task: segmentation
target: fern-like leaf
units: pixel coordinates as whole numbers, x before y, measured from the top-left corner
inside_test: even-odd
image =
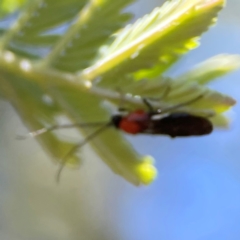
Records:
[[[105,122],[109,122],[109,113],[100,104],[100,100],[93,91],[90,95],[87,91],[84,85],[74,83],[71,79],[77,76],[67,74],[67,75],[54,71],[49,70],[45,72],[25,60],[20,59],[8,52],[3,52],[0,55],[0,70],[2,74],[0,78],[0,82],[3,87],[0,90],[0,94],[3,94],[12,104],[30,129],[36,130],[53,125],[58,123],[55,117],[64,116],[76,123],[94,122],[100,120]],[[130,145],[119,132],[110,128],[96,138],[89,142],[109,166],[112,170],[126,179],[136,185],[143,184],[148,184],[153,181],[156,175],[156,170],[153,166],[152,158],[140,156]],[[59,139],[54,133],[45,133],[45,135],[39,136],[39,140],[50,153],[61,162],[68,151],[73,147],[73,143],[68,141]],[[71,164],[78,165],[79,159],[76,155],[67,159],[67,165]],[[47,93],[56,107],[52,108],[49,104],[44,101],[44,97]],[[90,129],[78,129],[84,134],[90,134]],[[8,62],[11,57],[11,63]],[[15,75],[9,75],[10,72]],[[113,143],[112,139],[116,139]]]
[[[235,100],[223,94],[209,89],[204,84],[239,67],[239,57],[233,56],[216,57],[199,65],[193,70],[173,79],[163,75],[166,70],[185,53],[198,45],[198,38],[216,19],[218,12],[224,4],[224,0],[174,0],[166,3],[161,9],[157,8],[150,14],[123,29],[119,30],[131,15],[122,12],[124,8],[134,0],[121,0],[117,1],[103,0],[68,0],[36,0],[30,1],[15,23],[4,33],[0,40],[0,94],[13,105],[31,130],[35,130],[57,123],[60,117],[65,117],[73,123],[93,122],[98,121],[109,122],[111,118],[102,100],[108,100],[118,105],[122,100],[128,109],[146,108],[141,97],[147,97],[155,110],[170,108],[174,111],[183,111],[210,118],[214,114],[213,123],[223,124],[225,120],[222,113],[235,104]],[[110,127],[89,142],[110,168],[134,184],[148,184],[157,176],[151,158],[139,155],[122,136],[121,132]],[[42,144],[54,157],[61,161],[72,146],[72,142],[59,139],[57,134],[52,132],[38,137]],[[67,160],[67,162],[77,166],[82,157],[75,155]],[[88,136],[97,129],[78,129],[79,133]],[[200,99],[188,105],[183,105],[179,108],[172,108],[195,98]],[[51,103],[45,101],[45,97],[51,99]]]
[[[68,0],[70,1],[60,0],[57,1],[53,0],[36,0],[32,1],[29,1],[29,4],[26,6],[26,10],[22,12],[16,24],[15,23],[12,27],[1,41],[2,46],[14,52],[16,51],[19,52],[19,49],[24,46],[25,48],[32,47],[36,47],[34,48],[45,46],[52,47],[61,36],[62,32],[61,33],[59,28],[72,21],[76,15],[83,7],[86,4],[87,0]],[[58,35],[57,33],[58,38],[52,38],[52,41],[47,41],[43,38],[49,38],[49,36],[56,36],[55,30],[58,28]],[[25,53],[28,57],[32,57],[31,52]]]
[[[156,173],[151,161],[149,162],[148,158],[138,154],[126,140],[123,135],[111,127],[107,127],[109,128],[95,138],[91,139],[90,143],[98,154],[103,160],[113,171],[126,179],[136,185],[143,184],[149,184],[155,177]],[[91,95],[81,92],[77,89],[70,86],[63,85],[62,87],[55,87],[51,90],[55,100],[59,102],[70,119],[74,122],[95,122],[102,121],[109,122],[109,114],[105,109],[99,106],[100,99]],[[92,129],[84,128],[79,130],[85,135],[90,135],[94,130]]]
[[[131,14],[126,13],[122,13],[123,8],[134,0],[119,0],[117,1],[105,0],[103,1],[90,1],[79,14],[73,25],[69,29],[59,43],[55,47],[49,56],[44,62],[58,69],[73,72],[75,72],[90,66],[98,54],[99,49],[102,44],[106,42],[113,33],[120,28],[131,18]]]
[[[178,81],[182,83],[182,84],[186,84],[188,82],[197,82],[198,84],[202,84],[202,85],[214,80],[228,73],[239,69],[240,67],[240,56],[238,55],[232,55],[222,54],[213,57],[201,63],[194,67],[189,71],[177,77]]]
[[[23,5],[24,5],[27,0],[1,0],[0,5],[0,16],[2,15],[6,15],[15,11],[18,9],[19,11],[19,8]]]
[[[132,25],[127,26],[123,31],[119,33],[115,40],[108,48],[100,59],[94,65],[83,72],[85,78],[93,80],[98,76],[102,76],[104,82],[104,74],[107,80],[114,77],[120,76],[138,71],[135,75],[137,78],[152,77],[159,75],[173,64],[182,55],[198,45],[197,40],[200,35],[207,30],[210,25],[215,22],[218,13],[224,4],[224,0],[205,1],[199,0],[185,1],[175,0],[170,2],[165,3],[163,7],[155,9],[150,15],[147,15]],[[149,70],[141,70],[143,69],[151,69]]]
[[[2,86],[1,91],[10,102],[15,108],[27,126],[31,129],[40,129],[46,127],[46,123],[53,125],[57,123],[54,120],[56,116],[60,114],[60,110],[59,106],[55,103],[52,105],[45,102],[43,97],[45,96],[46,92],[36,83],[26,81],[26,79],[19,77],[7,74],[2,71],[0,81]],[[55,159],[59,161],[69,149],[71,149],[75,144],[59,139],[53,132],[46,135],[42,135],[38,137],[43,146],[51,155]],[[79,159],[76,155],[72,155],[68,160],[68,164],[75,166],[79,164]]]

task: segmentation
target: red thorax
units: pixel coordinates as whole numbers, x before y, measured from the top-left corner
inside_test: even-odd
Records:
[[[150,118],[149,114],[143,110],[137,110],[135,111],[130,113],[126,116],[121,119],[119,126],[119,128],[125,132],[132,134],[137,134],[145,130],[148,126],[148,125]]]

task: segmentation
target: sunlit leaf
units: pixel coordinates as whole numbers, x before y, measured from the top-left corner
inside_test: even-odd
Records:
[[[66,25],[73,21],[79,11],[84,7],[88,0],[57,0],[33,0],[35,1],[30,1],[25,11],[21,13],[17,22],[8,33],[3,40],[3,44],[7,44],[9,50],[15,51],[19,46],[24,46],[24,48],[33,47],[37,48],[44,46],[52,47],[61,36],[66,29]],[[31,52],[28,52],[28,57],[32,56]],[[56,36],[52,39],[51,36]],[[49,40],[47,42],[45,38]],[[50,36],[51,42],[49,39]]]
[[[218,13],[223,6],[225,0],[205,1],[200,0],[184,1],[175,0],[164,4],[162,8],[157,8],[150,14],[145,16],[134,24],[128,26],[119,33],[114,41],[105,51],[100,59],[95,64],[84,71],[83,76],[89,79],[95,79],[98,75],[102,76],[102,82],[104,78],[108,79],[135,72],[141,69],[141,75],[138,71],[138,78],[148,77],[148,70],[144,73],[142,69],[150,69],[151,78],[154,67],[155,75],[159,75],[168,68],[185,53],[197,46],[196,42],[199,36],[204,32],[216,21],[216,17]]]
[[[0,96],[9,101],[19,114],[28,128],[32,131],[58,124],[64,121],[72,123],[101,122],[100,127],[88,128],[77,128],[75,132],[80,137],[73,141],[60,138],[57,131],[49,132],[37,137],[43,146],[58,162],[77,167],[81,161],[84,146],[77,150],[76,144],[83,143],[83,139],[87,139],[86,143],[91,145],[96,152],[113,171],[135,185],[149,184],[156,178],[157,174],[153,159],[149,156],[141,156],[126,140],[120,129],[115,129],[112,125],[105,129],[103,124],[108,124],[113,113],[106,108],[106,102],[111,102],[115,104],[115,110],[122,104],[131,111],[139,108],[147,109],[142,98],[147,98],[153,108],[159,111],[175,112],[182,111],[208,118],[217,126],[227,126],[227,121],[222,113],[226,111],[235,104],[235,100],[231,97],[210,89],[203,85],[214,79],[240,67],[239,56],[231,55],[222,55],[212,58],[174,79],[164,76],[166,70],[184,54],[197,46],[199,38],[216,20],[216,16],[224,4],[224,0],[174,0],[165,3],[162,8],[158,8],[133,24],[122,28],[131,16],[125,9],[134,0],[121,0],[117,1],[105,0],[58,0],[34,0],[28,2],[24,9],[6,19],[0,20],[0,85]],[[96,137],[94,132],[102,130]]]
[[[15,11],[21,7],[27,0],[1,0],[0,5],[0,15],[3,15],[11,13]]]
[[[183,84],[187,82],[196,82],[200,84],[205,84],[222,76],[226,74],[239,69],[240,67],[240,56],[238,55],[233,55],[221,54],[223,55],[218,55],[211,58],[201,63],[194,67],[189,71],[178,77],[179,82]]]
[[[120,0],[116,1],[108,0],[96,0],[94,1],[90,1],[80,13],[74,23],[65,34],[68,36],[59,43],[46,60],[48,62],[55,68],[72,72],[79,71],[90,66],[97,57],[99,49],[103,43],[105,43],[109,37],[126,23],[130,19],[132,15],[127,13],[122,13],[122,10],[135,0]],[[61,47],[61,51],[59,51],[59,44]]]
[[[17,111],[26,124],[32,131],[40,129],[47,126],[56,124],[55,117],[60,114],[60,110],[59,106],[55,103],[52,105],[47,104],[44,100],[44,97],[46,93],[43,89],[36,84],[26,81],[26,79],[19,78],[16,76],[11,76],[6,74],[2,74],[0,79],[1,85],[1,90],[7,97],[10,102]],[[44,148],[52,155],[53,159],[60,160],[68,150],[72,148],[74,144],[69,142],[60,140],[53,132],[42,135],[38,137]],[[68,163],[75,165],[79,162],[79,157],[72,155]]]

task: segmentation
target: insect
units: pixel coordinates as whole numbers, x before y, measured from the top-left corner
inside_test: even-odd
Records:
[[[197,136],[206,135],[211,133],[213,129],[212,123],[206,118],[198,116],[183,112],[178,112],[172,113],[165,115],[168,111],[176,109],[183,105],[183,104],[171,107],[160,112],[155,111],[146,99],[142,99],[149,109],[147,112],[143,110],[138,110],[131,112],[125,116],[120,115],[116,115],[112,117],[112,122],[115,127],[122,130],[127,133],[132,134],[141,134],[164,135],[168,135],[173,138],[176,137]],[[196,99],[193,100],[196,101]]]
[[[57,175],[57,181],[59,181],[60,175],[63,168],[68,159],[73,153],[99,134],[104,131],[108,128],[112,126],[126,133],[135,135],[138,134],[164,135],[168,135],[173,138],[176,137],[197,136],[206,135],[211,133],[213,129],[213,125],[207,118],[190,114],[185,112],[180,112],[168,113],[171,111],[176,110],[180,107],[189,104],[198,100],[202,95],[192,100],[181,104],[179,104],[171,107],[161,111],[160,112],[153,109],[153,108],[147,99],[143,99],[144,104],[146,105],[148,109],[147,111],[140,109],[130,112],[125,115],[122,111],[117,114],[113,115],[108,122],[67,124],[63,125],[56,125],[48,128],[44,128],[27,134],[34,137],[47,132],[61,128],[84,127],[100,127],[95,131],[89,135],[81,142],[75,146],[65,155],[63,159]]]
[[[176,137],[197,136],[206,135],[211,133],[213,129],[212,123],[208,119],[203,117],[197,116],[182,112],[169,114],[168,116],[161,118],[159,115],[159,119],[155,118],[160,114],[157,115],[153,113],[149,113],[141,110],[137,110],[132,112],[126,116],[117,115],[112,117],[112,123],[116,128],[120,129],[125,132],[131,134],[141,134],[164,135],[168,135],[173,138]]]

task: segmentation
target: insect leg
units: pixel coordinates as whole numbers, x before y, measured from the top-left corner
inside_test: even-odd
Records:
[[[161,115],[162,113],[166,113],[170,111],[175,110],[181,107],[188,105],[197,101],[203,97],[204,95],[202,94],[200,95],[195,98],[185,102],[172,106],[161,111],[160,110]]]
[[[152,106],[148,100],[146,99],[148,98],[144,98],[142,99],[144,104],[145,104],[148,109],[148,111],[151,112],[149,113],[154,112],[154,110]]]
[[[97,122],[95,123],[81,123],[69,124],[55,125],[48,127],[42,128],[32,132],[27,133],[29,134],[23,135],[18,135],[17,138],[18,139],[20,140],[25,139],[29,137],[35,137],[44,133],[59,129],[71,128],[78,127],[89,127],[100,126],[106,123],[107,122]]]
[[[143,102],[147,107],[150,113],[153,112],[155,112],[154,108],[152,106],[149,101],[150,100],[156,101],[160,101],[168,96],[169,93],[171,89],[171,86],[169,85],[168,84],[164,90],[163,89],[163,94],[158,98],[143,98]]]
[[[122,107],[124,106],[125,97],[124,99],[124,94],[120,88],[117,88],[117,92],[119,93],[120,97],[119,105],[118,110],[120,112],[126,112],[127,111],[126,108]]]
[[[62,159],[60,166],[57,172],[56,178],[57,182],[59,182],[61,173],[66,163],[68,158],[76,152],[76,151],[87,143],[92,139],[102,132],[107,128],[112,125],[112,122],[108,122],[108,123],[104,125],[95,131],[91,134],[87,136],[84,140],[72,148],[70,150]]]

